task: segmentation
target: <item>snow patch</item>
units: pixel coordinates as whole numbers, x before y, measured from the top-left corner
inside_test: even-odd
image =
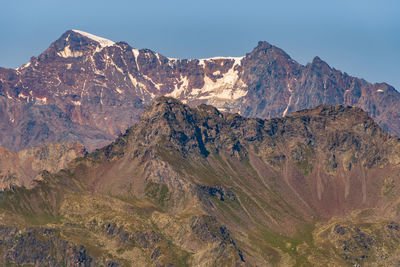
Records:
[[[205,67],[205,59],[199,59],[199,65],[203,67],[204,69]]]
[[[18,98],[21,98],[26,99],[30,97],[28,96],[27,96],[21,93],[19,93]]]
[[[384,90],[380,89],[378,89],[377,92],[384,92]]]
[[[115,62],[111,60],[111,65],[113,65],[121,74],[125,75],[123,70],[114,63]]]
[[[241,60],[245,57],[210,57],[212,58],[207,58],[199,59],[199,64],[204,66],[205,61],[224,60],[235,60],[234,65],[239,65],[241,64]]]
[[[287,107],[286,108],[283,113],[283,117],[285,117],[288,111],[291,104],[292,99],[293,95],[293,90],[292,90],[290,85],[288,81],[287,86],[287,88],[291,95],[290,95]]]
[[[160,65],[162,64],[160,58],[159,54],[157,53],[155,53],[157,59]]]
[[[212,75],[216,76],[221,74],[222,73],[218,70],[212,73],[214,74]]]
[[[79,57],[83,55],[83,52],[78,51],[74,51],[70,50],[69,45],[65,47],[63,51],[58,52],[57,55],[64,58],[75,57]]]
[[[182,95],[187,88],[189,83],[189,79],[188,81],[187,77],[181,77],[181,79],[174,85],[175,87],[174,91],[166,95],[171,97],[178,98]],[[177,85],[180,84],[180,86]]]
[[[206,64],[207,61],[224,60],[235,60],[234,65],[239,65],[241,64],[241,60],[245,57],[222,57],[219,56],[215,57],[208,58],[196,59],[200,62],[198,64],[204,68],[205,68]],[[171,58],[167,58],[171,61],[177,61],[182,59]],[[223,62],[221,62],[221,65],[223,65]]]
[[[41,97],[35,97],[35,104],[41,104],[39,105],[47,104],[47,98],[45,97],[39,98]]]
[[[101,88],[100,97],[100,104],[103,105],[103,88]]]
[[[136,49],[132,49],[132,51],[134,55],[136,64],[138,71],[140,71],[140,69],[138,63],[138,57],[140,53],[140,51]]]
[[[287,107],[286,108],[283,113],[283,117],[285,117],[291,104],[292,99],[293,95],[290,95]]]
[[[149,81],[159,90],[161,89],[159,88],[163,85],[161,84],[155,83],[151,78],[146,75],[143,75],[144,78]]]
[[[155,98],[156,96],[152,93],[148,91],[146,85],[139,81],[137,81],[137,79],[133,77],[131,73],[128,72],[128,76],[133,86],[139,90],[142,95],[142,97],[145,93],[150,94],[151,98]],[[146,76],[143,78],[146,78],[153,83],[156,87],[157,88],[159,88],[161,84],[154,84],[150,78]],[[116,90],[119,92],[118,90],[119,88]],[[121,92],[122,94],[122,91]]]
[[[17,97],[19,100],[25,100],[28,104],[30,101],[30,97],[29,95],[25,95],[21,93],[19,93]]]
[[[30,66],[31,64],[31,62],[27,62],[29,63],[24,64],[16,69],[18,71],[22,70]]]
[[[116,43],[112,41],[95,35],[83,31],[77,30],[71,30],[73,31],[84,36],[89,38],[99,43],[102,48],[110,46],[112,46]]]
[[[225,101],[231,101],[239,99],[243,97],[248,93],[245,89],[246,85],[240,78],[239,80],[238,71],[234,68],[241,63],[241,58],[228,58],[230,59],[234,59],[235,61],[231,68],[224,74],[219,79],[213,80],[206,75],[204,77],[204,84],[202,88],[192,88],[192,91],[190,93],[190,97],[200,99],[215,99]],[[166,95],[178,98],[188,89],[189,81],[187,77],[183,77],[176,83],[173,91]],[[209,59],[201,59],[198,64],[205,66],[205,61]],[[218,72],[214,72],[215,76]]]
[[[246,85],[238,78],[238,71],[234,68],[241,63],[241,58],[228,58],[230,59],[234,59],[235,61],[232,67],[220,78],[214,81],[205,75],[204,81],[204,85],[201,89],[197,90],[193,90],[192,94],[201,94],[208,93],[207,95],[199,97],[202,99],[216,98],[226,100],[236,100],[246,95],[248,92],[242,89]]]
[[[128,75],[132,83],[135,87],[139,84],[138,83],[136,79],[137,78],[134,78],[129,72]]]

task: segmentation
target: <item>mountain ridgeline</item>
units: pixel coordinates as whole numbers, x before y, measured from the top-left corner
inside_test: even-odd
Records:
[[[392,87],[384,83],[371,84],[361,79],[355,78],[332,68],[318,57],[304,67],[292,59],[284,51],[266,42],[261,42],[249,53],[242,57],[220,57],[205,59],[172,59],[147,49],[136,49],[123,42],[116,43],[81,31],[71,30],[66,32],[39,56],[31,58],[29,62],[15,70],[0,68],[0,128],[3,133],[0,137],[0,145],[16,151],[34,146],[39,146],[46,142],[70,141],[83,143],[89,151],[107,144],[122,132],[138,121],[146,106],[160,96],[172,96],[192,106],[204,103],[215,106],[221,111],[237,113],[247,117],[270,118],[284,116],[292,112],[324,104],[357,106],[366,111],[385,131],[400,137],[400,94]]]
[[[202,104],[192,107],[170,97],[159,97],[145,109],[140,121],[110,144],[70,163],[68,167],[55,174],[43,172],[33,188],[16,187],[0,195],[1,221],[0,236],[0,257],[4,264],[36,265],[117,266],[294,266],[352,266],[356,265],[381,266],[397,266],[400,262],[399,188],[400,172],[400,139],[385,133],[361,108],[325,105],[289,114],[284,117],[264,120],[243,117],[238,114],[224,113],[211,106]]]
[[[67,167],[68,163],[78,157],[82,157],[87,153],[84,147],[78,143],[73,144],[67,143],[45,143],[44,145],[16,152],[11,151],[0,146],[0,191],[11,189],[16,186],[30,188],[34,185],[34,179],[40,179],[40,174],[42,171],[57,172]]]

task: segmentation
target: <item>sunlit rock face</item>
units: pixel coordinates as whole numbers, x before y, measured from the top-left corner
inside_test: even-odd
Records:
[[[203,104],[191,107],[174,98],[159,97],[146,107],[141,120],[107,146],[69,162],[65,168],[55,173],[43,172],[31,188],[14,186],[0,194],[0,266],[74,266],[361,266],[398,266],[400,255],[399,195],[400,189],[400,139],[383,131],[361,108],[327,105],[288,114],[284,117],[261,120],[218,111],[215,107]],[[35,154],[44,160],[32,162],[31,166],[48,166],[47,156],[61,154],[39,149],[33,152],[18,154],[21,160]]]
[[[46,143],[39,147],[35,147],[14,152],[0,146],[0,192],[11,189],[15,187],[21,187],[30,188],[35,185],[35,180],[41,180],[41,171],[45,171],[54,173],[66,168],[69,163],[76,158],[85,156],[87,152],[81,143]]]
[[[314,107],[320,104],[339,104],[357,106],[364,109],[383,129],[400,136],[399,94],[394,88],[386,84],[371,84],[361,79],[357,79],[330,67],[317,56],[311,63],[304,66],[291,59],[284,51],[266,42],[260,42],[254,50],[242,57],[218,57],[206,59],[172,59],[147,49],[136,49],[123,42],[116,43],[78,30],[71,30],[66,32],[38,57],[32,57],[30,61],[17,69],[0,69],[0,128],[4,134],[0,135],[0,145],[15,150],[40,145],[47,141],[79,141],[92,150],[110,142],[123,131],[138,121],[147,104],[151,103],[156,97],[165,95],[174,97],[192,106],[203,103],[210,104],[225,112],[236,112],[245,116],[265,118],[284,116],[294,111]]]

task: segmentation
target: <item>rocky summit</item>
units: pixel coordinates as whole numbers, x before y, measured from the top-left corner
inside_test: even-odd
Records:
[[[338,105],[320,105],[315,108],[286,114],[282,117],[263,120],[243,117],[238,114],[226,113],[204,103],[192,108],[173,98],[160,97],[145,108],[141,120],[109,145],[74,160],[58,173],[44,172],[31,189],[16,186],[0,194],[0,258],[2,265],[47,266],[297,266],[396,266],[400,264],[399,186],[400,174],[400,139],[386,133],[361,108]]]
[[[371,84],[362,79],[355,78],[332,68],[318,57],[304,67],[292,59],[284,51],[266,42],[261,42],[249,53],[242,57],[219,57],[204,59],[172,59],[147,49],[136,49],[123,42],[115,42],[77,30],[68,30],[42,53],[17,69],[0,68],[0,145],[15,151],[41,145],[45,142],[80,142],[91,151],[107,144],[132,125],[138,121],[146,106],[160,96],[172,96],[191,106],[202,104],[210,104],[216,107],[219,111],[237,113],[247,117],[270,118],[287,115],[298,110],[316,107],[321,104],[357,106],[367,112],[385,131],[400,137],[400,93],[388,84],[383,83]]]

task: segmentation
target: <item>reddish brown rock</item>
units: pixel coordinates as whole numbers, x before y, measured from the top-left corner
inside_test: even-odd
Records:
[[[362,108],[385,130],[400,136],[400,94],[392,87],[384,83],[372,84],[334,69],[317,57],[312,62],[304,66],[291,59],[284,51],[266,42],[260,42],[252,52],[241,58],[218,58],[194,60],[178,59],[170,59],[147,49],[136,50],[124,42],[115,43],[77,31],[67,31],[44,52],[16,70],[0,68],[0,145],[16,150],[39,145],[46,141],[80,141],[90,150],[106,144],[131,125],[137,122],[146,105],[152,102],[156,97],[164,95],[175,97],[193,106],[202,103],[212,104],[221,111],[238,112],[244,116],[266,118],[283,116],[297,110],[315,107],[321,104],[339,104],[356,106]]]
[[[78,157],[83,157],[87,153],[84,147],[78,143],[71,144],[65,143],[47,143],[40,147],[36,147],[20,151],[16,153],[0,146],[0,192],[7,189],[17,186],[22,186],[28,188],[32,187],[34,184],[32,183],[35,178],[40,179],[39,173],[44,170],[53,173],[57,172],[66,167],[74,159]]]

